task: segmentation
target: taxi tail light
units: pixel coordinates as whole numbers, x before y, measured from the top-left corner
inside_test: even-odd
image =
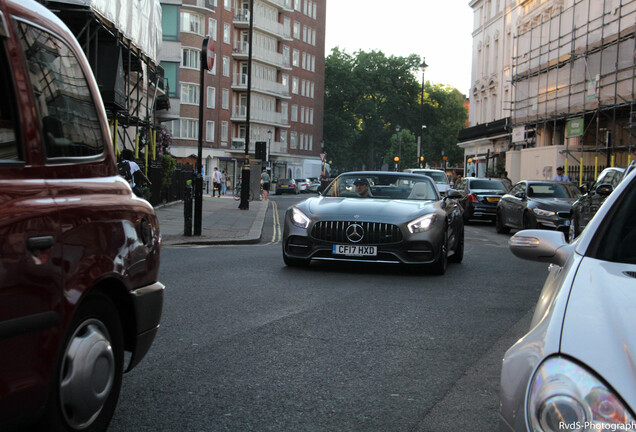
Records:
[[[476,195],[471,193],[469,196],[468,196],[471,202],[479,202],[479,200]]]

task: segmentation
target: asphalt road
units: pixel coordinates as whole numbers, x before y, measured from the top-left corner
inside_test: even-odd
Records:
[[[240,246],[167,247],[162,250],[161,280],[167,285],[162,325],[150,353],[136,369],[126,375],[111,431],[489,431],[497,430],[499,363],[506,349],[525,332],[546,273],[546,265],[519,260],[507,250],[508,235],[498,235],[490,224],[472,224],[466,228],[466,250],[463,264],[451,264],[445,276],[429,276],[392,266],[313,263],[308,269],[288,268],[284,265],[274,211],[269,210],[261,244]],[[271,202],[282,218],[284,208],[303,197],[275,196]]]

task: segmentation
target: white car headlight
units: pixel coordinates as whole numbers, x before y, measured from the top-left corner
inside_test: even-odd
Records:
[[[423,232],[429,230],[435,221],[436,217],[436,214],[432,213],[414,220],[407,225],[408,228],[411,233],[416,233]]]
[[[291,220],[294,225],[304,229],[308,228],[309,224],[310,224],[310,220],[302,211],[295,207],[292,209]]]
[[[553,357],[544,362],[539,368],[533,378],[529,392],[527,416],[532,432],[547,432],[569,430],[577,431],[614,430],[636,430],[636,422],[627,408],[623,405],[618,396],[605,386],[595,375],[570,360],[560,357]]]
[[[537,208],[533,208],[533,212],[537,215],[546,217],[553,216],[557,213],[553,211],[549,211]]]

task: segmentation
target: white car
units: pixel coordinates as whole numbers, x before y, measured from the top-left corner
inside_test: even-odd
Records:
[[[436,184],[438,190],[442,196],[445,196],[447,192],[450,187],[450,182],[448,176],[445,172],[441,170],[431,169],[409,169],[404,171],[416,174],[426,175],[432,178]]]
[[[506,352],[502,365],[500,395],[500,430],[505,431],[559,431],[636,430],[636,318],[636,183],[636,170],[626,177],[606,200],[580,235],[571,243],[567,243],[562,232],[539,230],[521,230],[510,239],[510,248],[515,255],[525,259],[549,263],[549,273],[534,313],[529,332]]]

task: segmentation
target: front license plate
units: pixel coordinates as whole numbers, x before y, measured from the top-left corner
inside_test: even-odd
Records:
[[[354,256],[377,256],[377,250],[376,246],[350,245],[333,245],[333,254],[339,255]]]
[[[496,202],[500,201],[500,197],[487,197],[487,201],[490,202]]]

